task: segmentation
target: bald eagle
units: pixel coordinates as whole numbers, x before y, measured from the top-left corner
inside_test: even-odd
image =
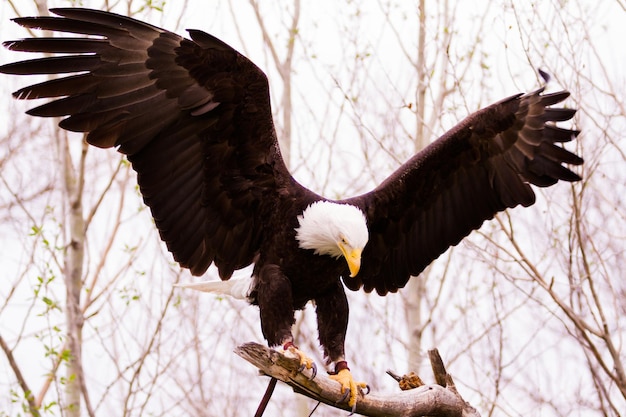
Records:
[[[320,342],[331,372],[340,383],[342,392],[350,390],[349,405],[355,406],[357,388],[343,353],[348,319],[348,304],[344,287],[384,295],[398,290],[445,251],[500,211],[520,205],[529,207],[536,200],[530,184],[545,188],[561,180],[572,182],[581,178],[563,165],[580,165],[584,160],[560,146],[580,132],[555,126],[557,122],[570,120],[576,110],[550,107],[568,98],[568,91],[546,94],[542,88],[526,94],[517,94],[477,111],[398,168],[390,177],[369,193],[343,200],[329,200],[303,187],[290,175],[281,156],[271,112],[267,77],[254,63],[220,40],[199,30],[189,30],[189,39],[138,20],[98,10],[63,8],[50,10],[59,17],[30,17],[13,19],[24,27],[90,36],[22,39],[3,43],[10,50],[67,54],[2,65],[0,72],[10,74],[71,74],[17,90],[13,95],[19,99],[57,98],[28,111],[31,116],[66,117],[59,126],[67,130],[87,133],[86,142],[101,148],[115,147],[126,156],[137,173],[140,190],[162,238],[176,261],[194,275],[201,275],[214,263],[222,281],[229,280],[235,270],[254,264],[248,300],[259,307],[262,332],[270,346],[282,346],[297,353],[308,367],[311,361],[293,345],[294,312],[312,300],[315,304]]]

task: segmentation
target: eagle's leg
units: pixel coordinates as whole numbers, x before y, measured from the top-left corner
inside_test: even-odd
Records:
[[[359,393],[363,395],[369,393],[369,386],[364,382],[359,382],[355,381],[347,365],[347,361],[337,361],[335,367],[335,372],[329,375],[330,378],[340,383],[341,387],[341,392],[344,396],[343,401],[347,400],[348,404],[354,413],[356,408],[357,396]]]
[[[348,401],[348,405],[355,410],[358,393],[362,393],[364,389],[370,390],[366,383],[355,381],[348,367],[348,363],[345,359],[344,347],[348,321],[348,304],[344,289],[338,280],[336,288],[322,296],[315,299],[319,338],[321,344],[324,349],[324,353],[330,364],[334,363],[334,372],[330,372],[330,378],[339,382],[341,386],[341,392]]]
[[[293,343],[291,329],[295,321],[295,312],[293,304],[291,283],[276,264],[270,264],[262,267],[258,277],[256,300],[260,310],[261,326],[262,332],[270,346],[283,346],[284,350],[293,354],[299,358],[301,366],[300,371],[307,369],[312,369],[312,380],[318,371],[313,360],[297,348]]]

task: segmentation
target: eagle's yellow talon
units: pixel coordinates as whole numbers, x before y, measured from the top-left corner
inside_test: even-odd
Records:
[[[356,382],[348,369],[341,369],[338,373],[333,375],[329,375],[330,378],[340,383],[341,387],[341,393],[344,394],[348,393],[348,406],[354,410],[356,403],[357,397],[357,393],[362,393],[362,390],[367,389],[369,393],[369,388],[367,384],[363,382]]]
[[[312,376],[308,379],[314,379],[317,373],[317,367],[314,361],[309,357],[292,344],[290,344],[285,350],[299,357],[300,363],[300,367],[298,371],[301,372],[305,369],[312,369]]]

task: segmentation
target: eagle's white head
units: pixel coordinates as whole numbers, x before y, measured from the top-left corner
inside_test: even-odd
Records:
[[[368,230],[365,216],[359,208],[346,204],[339,204],[327,201],[319,201],[308,206],[298,218],[299,224],[296,237],[300,248],[313,250],[316,255],[329,255],[336,258],[343,256],[347,261],[351,277],[356,276],[360,269],[362,252],[368,241]]]

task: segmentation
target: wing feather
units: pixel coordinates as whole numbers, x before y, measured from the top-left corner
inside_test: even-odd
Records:
[[[581,178],[562,164],[579,165],[583,162],[581,158],[561,147],[561,143],[569,141],[579,132],[558,127],[554,123],[571,119],[576,111],[572,109],[546,107],[559,103],[569,96],[568,91],[542,95],[543,88],[529,94],[512,96],[473,114],[404,164],[382,184],[371,192],[345,201],[361,208],[366,214],[370,231],[370,240],[364,251],[361,270],[355,279],[344,279],[345,284],[352,289],[374,290],[383,295],[403,287],[411,276],[418,274],[440,255],[498,212],[518,205],[529,206],[536,201],[530,184],[542,187],[550,186],[558,181],[577,181]]]
[[[93,88],[95,80],[89,74],[80,74],[82,75],[71,76],[49,80],[35,85],[20,89],[13,93],[14,97],[21,99],[32,99],[56,97],[68,95],[71,93],[78,94],[86,92]],[[67,114],[58,114],[62,116]]]
[[[125,154],[138,174],[138,182],[145,202],[150,208],[161,237],[177,261],[196,275],[204,273],[214,261],[223,279],[228,279],[234,270],[250,264],[258,253],[263,234],[263,222],[278,195],[277,181],[281,183],[283,193],[293,191],[298,186],[289,175],[279,153],[271,115],[267,79],[261,70],[225,43],[200,31],[190,31],[191,40],[134,19],[102,11],[76,8],[51,9],[58,17],[16,18],[15,22],[28,28],[91,36],[30,39],[5,42],[4,46],[17,51],[63,54],[3,65],[0,72],[15,74],[64,74],[63,77],[22,88],[13,94],[20,99],[51,98],[55,100],[30,110],[30,114],[47,117],[66,116],[59,126],[69,130],[88,133],[87,142],[100,147],[116,147]]]

